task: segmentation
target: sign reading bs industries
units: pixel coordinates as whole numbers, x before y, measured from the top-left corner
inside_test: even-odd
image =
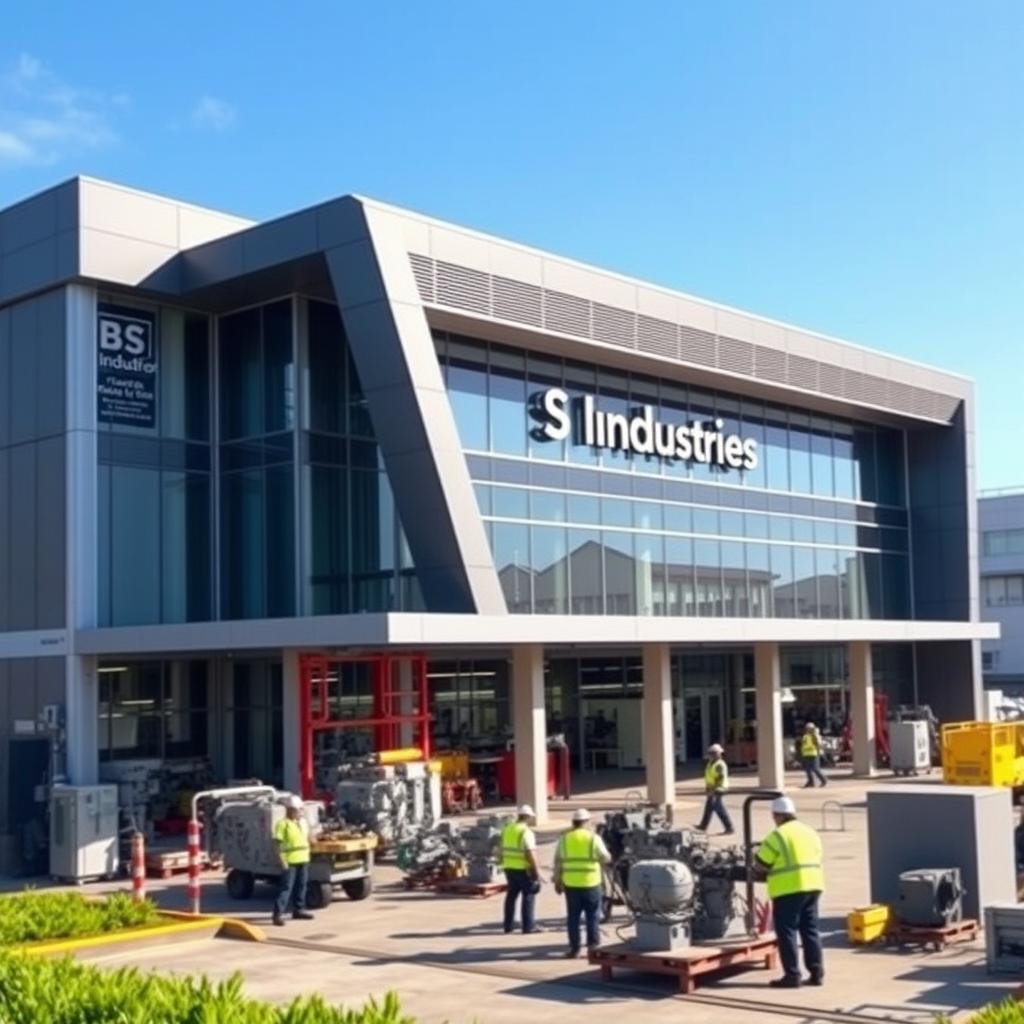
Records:
[[[158,364],[154,315],[148,312],[100,303],[98,309],[97,332],[97,389],[99,421],[145,428],[156,428],[156,397]]]

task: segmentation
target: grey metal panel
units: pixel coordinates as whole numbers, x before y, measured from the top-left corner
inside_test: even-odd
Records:
[[[11,498],[10,475],[10,450],[0,448],[0,633],[10,629],[9,622],[10,597],[12,586],[10,559],[9,511]]]
[[[10,595],[9,626],[10,630],[30,630],[35,628],[36,582],[36,511],[35,490],[36,460],[35,445],[22,444],[9,449],[10,490],[9,521],[11,590]]]
[[[979,919],[982,907],[997,901],[1016,901],[1016,874],[1014,860],[1014,816],[1010,791],[976,787],[909,786],[868,792],[868,838],[871,896],[872,902],[892,905],[897,902],[899,873],[913,869],[960,867],[966,891],[964,902],[965,916]]]
[[[257,228],[248,230],[241,234],[244,271],[249,273],[293,259],[301,258],[317,248],[317,226],[315,210],[306,210],[261,225]]]
[[[916,672],[918,684],[918,699],[931,707],[940,720],[950,722],[973,720],[979,712],[975,707],[975,696],[967,682],[976,678],[971,640],[951,640],[916,644]]]
[[[9,307],[0,309],[0,448],[6,447],[10,442],[11,346],[11,311]]]
[[[66,658],[36,658],[36,696],[38,712],[47,704],[65,702],[65,693],[67,666]]]
[[[0,298],[19,295],[51,287],[57,282],[58,248],[65,243],[59,240],[57,235],[52,235],[7,255],[0,257],[0,273],[2,277],[4,293]]]
[[[56,234],[58,230],[58,200],[57,191],[51,189],[16,205],[0,214],[0,254],[7,255],[39,242]]]
[[[36,341],[36,437],[45,437],[64,431],[65,425],[66,389],[65,385],[66,347],[66,298],[64,289],[57,289],[35,299],[38,313]]]
[[[36,629],[62,628],[66,620],[65,556],[66,542],[65,460],[66,444],[65,439],[61,434],[35,443],[36,457],[37,555],[36,560]]]
[[[37,355],[36,338],[38,315],[38,306],[34,299],[14,305],[11,309],[11,346],[10,443],[19,445],[36,437],[36,397],[35,388]]]
[[[35,669],[37,658],[19,658],[9,660],[9,714],[11,719],[34,719],[36,714],[36,686]]]

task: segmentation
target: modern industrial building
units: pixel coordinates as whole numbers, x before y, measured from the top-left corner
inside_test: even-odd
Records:
[[[381,703],[365,668],[381,654],[422,656],[432,746],[484,753],[514,744],[517,795],[547,813],[546,737],[563,734],[577,771],[638,768],[653,800],[670,801],[677,763],[698,758],[709,741],[747,742],[766,786],[782,782],[784,737],[802,717],[835,727],[852,720],[854,770],[872,769],[875,692],[895,702],[928,701],[942,718],[971,718],[981,703],[981,641],[998,633],[979,618],[972,384],[966,379],[351,195],[260,225],[109,183],[79,177],[0,212],[0,867],[17,863],[31,837],[49,767],[87,785],[127,760],[162,766],[203,759],[216,779],[258,777],[298,788],[304,738],[304,657],[326,654],[334,714],[377,722]],[[374,743],[372,726],[347,742]]]
[[[985,686],[1018,697],[1024,696],[1024,487],[982,493],[979,499],[981,594],[981,618],[1000,624],[1001,637],[983,642],[983,677]]]

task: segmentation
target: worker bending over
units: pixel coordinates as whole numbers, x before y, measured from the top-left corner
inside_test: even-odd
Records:
[[[712,814],[717,816],[723,827],[723,835],[729,835],[734,833],[733,823],[724,805],[724,796],[729,788],[729,778],[728,767],[724,757],[724,748],[716,743],[709,746],[704,774],[706,799],[703,813],[700,823],[695,827],[699,831],[705,831],[709,826]]]
[[[572,817],[572,827],[561,836],[556,847],[554,865],[555,891],[565,895],[569,946],[566,956],[572,959],[580,955],[580,915],[584,915],[586,924],[586,941],[588,950],[595,950],[600,944],[599,918],[603,893],[603,866],[611,862],[611,856],[602,839],[589,829],[590,813],[582,808],[575,811]]]
[[[305,909],[310,857],[310,832],[303,801],[300,797],[292,795],[287,798],[285,817],[276,823],[272,834],[278,848],[282,870],[273,911],[273,924],[279,926],[284,926],[284,914],[292,904],[292,918],[303,920],[313,919],[313,915]]]
[[[512,933],[518,896],[522,896],[522,933],[527,934],[541,931],[535,924],[534,909],[536,896],[540,888],[540,878],[536,850],[536,840],[530,825],[536,814],[530,805],[524,804],[517,810],[517,819],[504,827],[501,834],[501,865],[506,877],[507,886],[504,907],[504,933]]]
[[[801,984],[797,934],[802,942],[804,962],[811,985],[822,985],[824,977],[823,953],[818,926],[818,904],[824,885],[822,844],[819,836],[811,827],[797,820],[795,805],[789,797],[781,796],[772,802],[771,808],[776,827],[759,845],[755,870],[758,876],[767,880],[768,895],[772,902],[774,926],[784,973],[783,977],[769,982],[773,988],[798,988]]]

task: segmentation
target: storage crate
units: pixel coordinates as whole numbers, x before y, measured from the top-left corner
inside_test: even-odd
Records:
[[[463,781],[470,778],[468,754],[463,751],[444,751],[435,753],[433,760],[439,763],[441,776],[444,781]]]
[[[848,937],[851,943],[858,944],[870,943],[884,937],[888,929],[890,918],[890,907],[883,905],[872,905],[867,907],[855,909],[847,917]]]
[[[963,722],[946,724],[942,728],[942,757],[944,782],[956,785],[978,785],[1013,787],[1024,785],[1024,725],[1018,723]]]

